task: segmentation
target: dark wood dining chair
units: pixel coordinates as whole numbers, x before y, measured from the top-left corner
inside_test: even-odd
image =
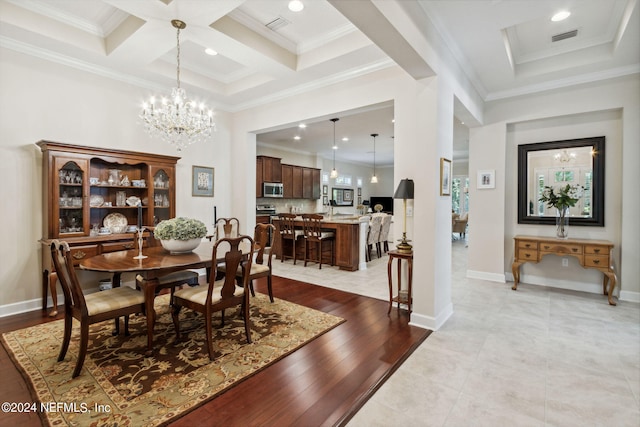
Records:
[[[270,234],[271,236],[276,228],[271,224],[257,224],[254,231],[254,240],[256,252],[249,276],[249,283],[252,296],[255,296],[253,285],[254,280],[265,277],[267,278],[268,294],[272,303],[274,302],[272,286],[272,265],[273,247],[269,246]],[[237,275],[242,276],[242,271],[238,271]]]
[[[52,257],[64,295],[64,334],[61,349],[57,360],[61,362],[65,358],[69,345],[72,331],[73,317],[80,322],[80,348],[75,368],[72,374],[72,378],[77,377],[80,373],[86,356],[89,339],[89,326],[92,324],[124,316],[125,330],[125,335],[129,335],[128,324],[129,314],[144,313],[144,297],[143,293],[126,286],[119,287],[84,295],[80,286],[75,270],[72,257],[68,243],[63,241],[53,240],[50,247]]]
[[[318,214],[302,214],[303,224],[303,228],[305,243],[305,268],[308,261],[317,262],[320,270],[322,265],[322,260],[323,246],[324,242],[329,242],[331,249],[331,259],[330,264],[333,265],[334,253],[334,232],[322,231],[322,222],[323,216]],[[316,256],[315,258],[310,258],[309,251],[311,245],[313,245],[315,250]]]
[[[288,258],[293,259],[293,264],[295,265],[297,260],[296,247],[297,238],[303,235],[303,230],[295,230],[295,222],[296,214],[282,213],[277,215],[279,225],[280,243],[280,254],[281,262]],[[291,241],[291,254],[285,254],[285,246],[284,242],[288,240]]]
[[[214,312],[221,311],[221,326],[224,326],[224,309],[239,306],[242,314],[248,343],[251,343],[249,308],[249,275],[251,268],[254,249],[254,240],[248,236],[240,236],[236,238],[223,238],[218,240],[213,247],[212,273],[207,287],[203,286],[176,290],[172,297],[172,317],[176,332],[176,340],[180,339],[179,313],[182,306],[203,314],[206,331],[207,346],[210,359],[214,359],[212,336],[212,316]],[[225,244],[229,249],[224,254],[224,263],[225,271],[221,279],[216,280],[218,269],[217,261],[218,257],[218,247]],[[239,268],[243,272],[241,284],[237,284],[236,272]]]
[[[239,231],[240,227],[239,220],[234,217],[230,218],[218,218],[213,226],[215,227],[214,234],[205,237],[210,241],[218,240],[222,238],[234,238],[240,236]]]
[[[192,270],[180,270],[161,276],[157,278],[158,282],[156,289],[156,294],[163,289],[169,289],[172,294],[176,287],[186,284],[193,287],[199,285],[199,274]],[[162,244],[154,236],[152,227],[150,230],[150,234],[147,239],[147,246],[150,247],[160,246]],[[136,283],[145,280],[141,275],[136,275]],[[137,234],[134,233],[134,242],[137,238]]]

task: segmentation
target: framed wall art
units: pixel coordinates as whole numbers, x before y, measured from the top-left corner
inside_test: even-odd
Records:
[[[451,196],[451,182],[452,178],[451,161],[445,158],[440,158],[440,196]]]
[[[214,168],[199,166],[192,166],[192,196],[210,197],[214,197]]]
[[[490,189],[495,188],[495,170],[479,170],[477,174],[477,189]]]

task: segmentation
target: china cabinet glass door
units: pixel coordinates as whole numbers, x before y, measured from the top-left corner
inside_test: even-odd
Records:
[[[53,212],[54,218],[54,229],[57,236],[85,235],[88,231],[88,219],[86,213],[86,190],[87,162],[82,160],[72,159],[57,158],[54,179],[58,181],[53,185],[57,207]]]

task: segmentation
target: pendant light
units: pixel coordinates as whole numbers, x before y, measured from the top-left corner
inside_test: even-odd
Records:
[[[373,152],[374,157],[373,166],[373,175],[370,182],[373,183],[378,183],[378,179],[376,173],[376,157],[375,138],[379,135],[376,133],[370,134],[373,138],[374,151]]]
[[[338,171],[336,170],[335,163],[335,153],[337,149],[335,131],[336,122],[340,119],[338,118],[333,118],[329,120],[333,122],[333,148],[332,146],[333,152],[333,168],[330,174],[330,178],[334,179],[338,177]]]

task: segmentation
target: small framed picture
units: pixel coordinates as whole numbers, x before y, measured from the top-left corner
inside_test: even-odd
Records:
[[[358,196],[357,203],[358,205],[362,205],[362,197]]]
[[[495,188],[495,170],[479,170],[477,173],[477,189],[491,189]]]
[[[357,189],[357,194],[358,196],[362,196],[362,189],[360,188]]]
[[[210,197],[214,197],[214,168],[199,166],[192,166],[192,196]]]
[[[328,197],[329,196],[323,196],[323,205],[325,206],[329,204]]]
[[[451,196],[451,178],[452,180],[451,160],[444,158],[440,158],[440,196]]]
[[[323,185],[322,190],[322,194],[324,195],[328,195],[328,185]]]

